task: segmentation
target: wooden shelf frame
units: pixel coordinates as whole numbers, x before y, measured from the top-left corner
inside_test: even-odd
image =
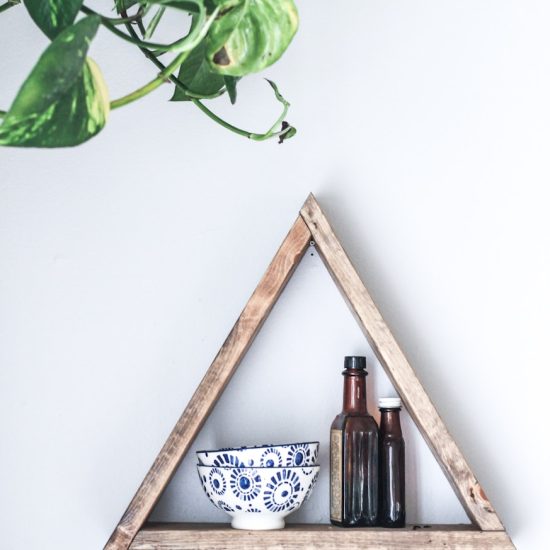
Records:
[[[233,529],[227,524],[166,524],[148,525],[139,531],[129,550],[243,550],[363,550],[367,549],[388,550],[428,549],[481,550],[510,550],[514,548],[504,531],[481,531],[470,526],[459,525],[409,526],[403,529],[361,528],[345,529],[327,525],[289,524],[281,531],[244,531]]]
[[[491,548],[513,549],[513,545],[494,509],[385,322],[339,241],[314,196],[310,194],[286,237],[154,462],[106,545],[104,550],[182,550],[188,548],[349,548],[396,549],[423,548],[429,542],[431,548]],[[414,528],[399,530],[375,529],[340,529],[329,526],[302,525],[271,532],[257,532],[239,531],[213,524],[178,524],[156,527],[144,526],[154,506],[199,432],[312,241],[316,247],[328,270],[407,409],[449,481],[472,523],[470,528],[455,526],[434,526],[427,530]],[[234,546],[219,546],[230,542]]]

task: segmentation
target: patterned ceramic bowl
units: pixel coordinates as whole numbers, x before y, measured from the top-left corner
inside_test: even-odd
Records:
[[[317,465],[319,442],[308,442],[304,443],[295,443],[272,445],[263,445],[251,447],[231,448],[196,452],[197,458],[200,465],[215,466],[254,467],[310,466]]]
[[[225,467],[197,465],[200,480],[207,495],[214,505],[232,516],[231,526],[238,529],[255,530],[282,529],[285,525],[284,517],[298,509],[309,496],[318,476],[320,466],[302,467]]]

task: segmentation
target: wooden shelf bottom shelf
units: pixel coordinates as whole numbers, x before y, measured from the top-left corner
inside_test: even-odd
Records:
[[[368,528],[340,528],[329,525],[303,524],[289,524],[284,530],[268,531],[249,531],[232,529],[228,524],[171,523],[169,524],[148,524],[140,530],[130,547],[130,550],[238,550],[246,549],[279,550],[295,549],[308,550],[326,549],[343,550],[406,550],[410,549],[451,550],[513,550],[514,547],[505,531],[481,531],[469,525],[452,525],[410,526],[400,529]]]

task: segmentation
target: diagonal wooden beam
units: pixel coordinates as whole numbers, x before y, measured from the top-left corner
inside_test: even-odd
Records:
[[[127,550],[144,523],[214,406],[277,300],[309,245],[311,233],[299,215],[296,221],[287,235],[223,345],[168,438],[105,547],[105,550]]]
[[[505,529],[458,447],[450,435],[441,418],[385,322],[314,197],[311,193],[300,212],[312,235],[319,253],[379,360],[401,397],[405,405],[451,484],[471,521],[483,531],[500,531]]]

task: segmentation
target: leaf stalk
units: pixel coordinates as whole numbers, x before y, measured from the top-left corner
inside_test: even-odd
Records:
[[[18,0],[8,0],[8,1],[1,5],[0,6],[0,13],[5,11],[19,4],[21,2]]]
[[[279,131],[275,131],[276,127],[281,124],[288,111],[290,105],[280,94],[272,82],[268,81],[274,90],[276,97],[284,106],[282,113],[271,128],[267,132],[260,134],[248,131],[240,128],[229,123],[214,113],[192,94],[186,85],[174,75],[170,73],[168,77],[180,90],[184,92],[195,105],[199,109],[212,120],[227,130],[254,141],[263,141],[275,137],[281,137],[294,129],[290,126]],[[167,68],[157,57],[153,52],[144,47],[139,47],[145,56],[165,74]],[[129,33],[137,39],[137,34],[131,25],[127,24],[126,27]],[[123,17],[126,14],[122,12]]]
[[[121,98],[112,101],[110,105],[112,110],[132,102],[143,97],[159,87],[169,78],[171,74],[181,66],[192,50],[206,35],[219,10],[218,6],[210,16],[205,19],[202,27],[198,31],[193,29],[188,36],[190,40],[185,42],[185,46],[182,52],[167,66],[162,65],[161,73],[153,80],[135,91]],[[130,24],[125,25],[135,34]]]
[[[124,24],[128,27],[129,22],[136,21],[141,23],[141,15],[138,19],[134,16],[128,16],[123,13],[123,18],[119,19],[115,19],[116,23],[113,23],[113,19],[106,17],[92,9],[83,5],[80,9],[83,13],[100,17],[102,25],[111,32],[120,38],[141,48],[147,48],[161,52],[179,52],[194,48],[195,42],[195,36],[193,36],[193,31],[188,35],[169,44],[158,43],[142,40],[139,37],[135,32],[130,36],[117,28],[117,24]],[[206,30],[205,34],[221,8],[217,7],[208,19],[210,21]],[[199,15],[204,21],[204,12]],[[132,19],[127,23],[122,19]],[[188,43],[194,43],[191,48]]]
[[[184,52],[179,55],[167,66],[161,71],[157,77],[145,85],[131,93],[118,99],[111,101],[110,106],[112,110],[128,104],[143,97],[156,89],[164,83],[169,78],[173,71],[177,69],[186,59],[190,52]]]

